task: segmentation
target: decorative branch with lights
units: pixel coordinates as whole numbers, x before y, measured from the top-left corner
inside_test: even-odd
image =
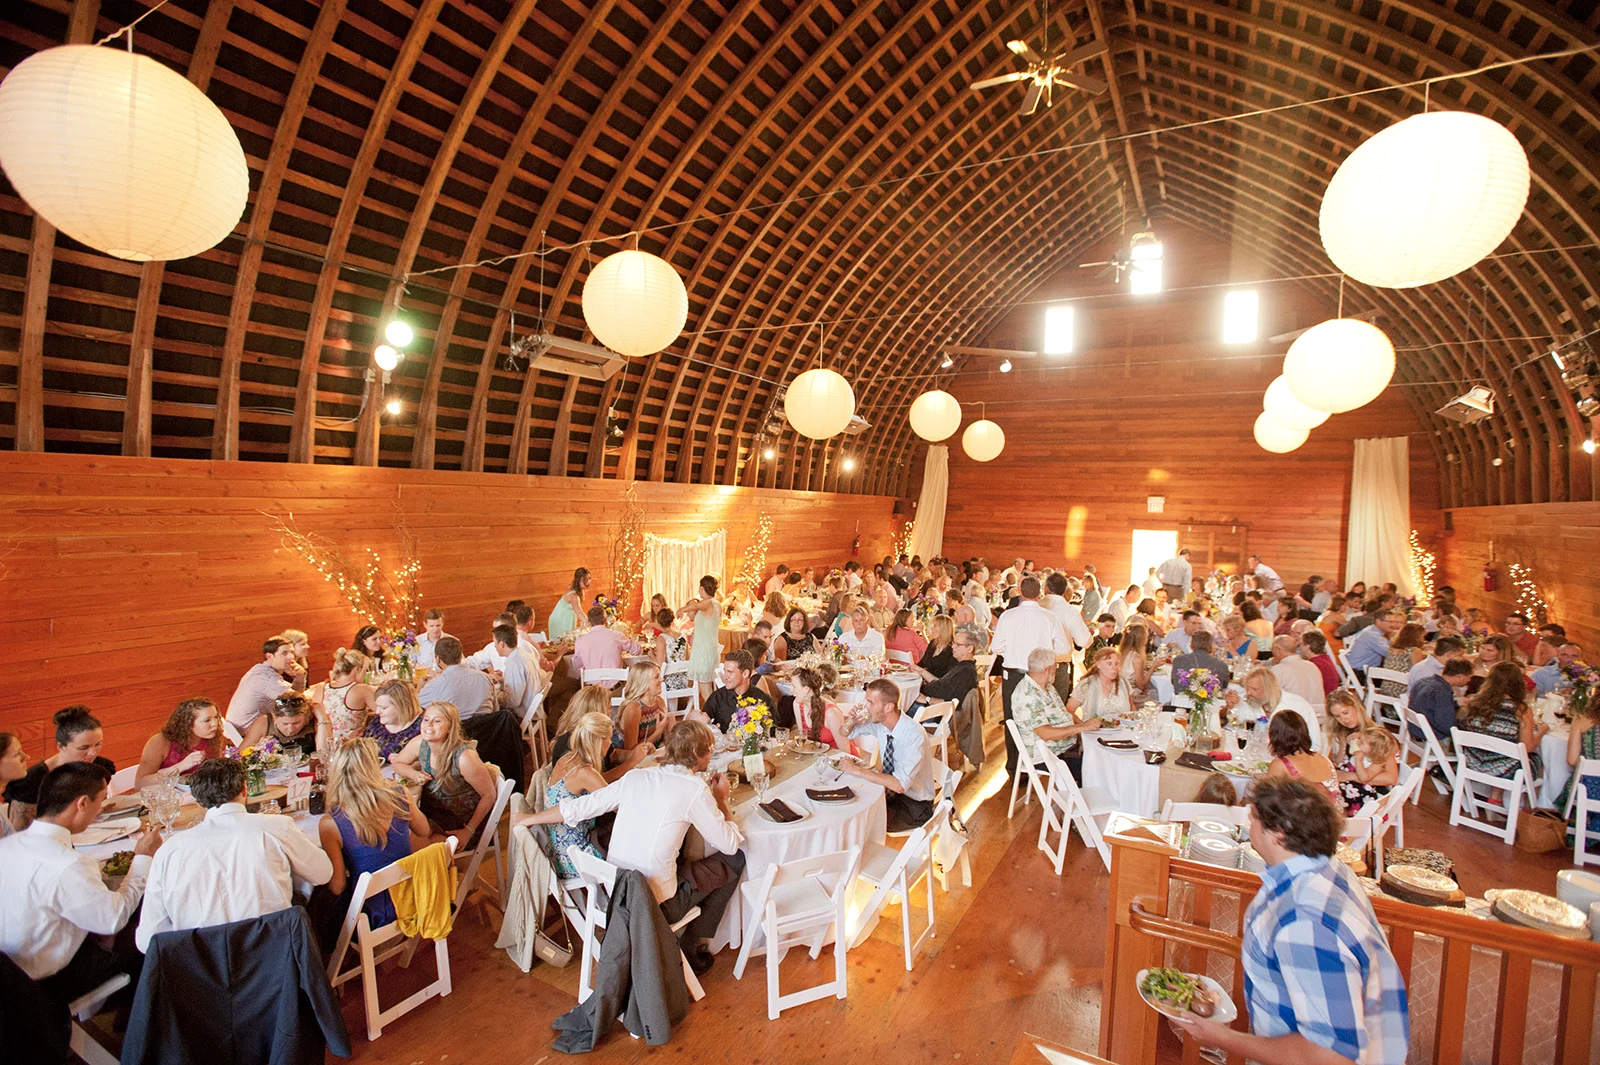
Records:
[[[907,521],[901,532],[897,548],[897,557],[902,554],[910,558],[915,526],[915,519]]]
[[[414,626],[420,597],[418,588],[421,566],[415,537],[410,531],[403,512],[396,508],[395,526],[400,562],[390,571],[385,570],[382,557],[371,546],[363,549],[365,558],[350,560],[337,543],[326,537],[299,529],[291,512],[282,517],[263,511],[284,548],[317,571],[323,580],[337,588],[358,618],[391,632]]]
[[[1534,627],[1545,624],[1549,618],[1549,607],[1542,595],[1534,575],[1532,566],[1514,562],[1509,565],[1509,575],[1517,596],[1518,610],[1526,616]]]
[[[1422,604],[1431,604],[1434,596],[1434,586],[1437,561],[1435,555],[1423,547],[1416,530],[1412,530],[1409,537],[1410,551],[1410,575],[1417,603]]]
[[[610,546],[610,558],[615,594],[620,612],[625,615],[630,612],[637,586],[641,583],[645,564],[645,511],[637,496],[636,485],[630,484],[625,493],[623,510]]]
[[[770,516],[763,510],[759,515],[752,541],[746,550],[737,583],[742,583],[754,592],[762,587],[768,552],[772,541],[773,525]]]

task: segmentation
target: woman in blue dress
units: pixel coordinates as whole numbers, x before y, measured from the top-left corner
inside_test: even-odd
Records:
[[[327,814],[318,825],[320,842],[334,869],[327,886],[340,903],[334,908],[341,920],[360,873],[376,872],[413,852],[413,841],[420,846],[430,842],[427,821],[400,782],[384,778],[376,740],[361,736],[338,745],[328,754],[329,774],[326,795]],[[395,913],[387,891],[368,899],[362,907],[374,928],[394,922]]]

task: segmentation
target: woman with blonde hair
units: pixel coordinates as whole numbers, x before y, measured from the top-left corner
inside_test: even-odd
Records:
[[[927,644],[916,665],[936,677],[942,677],[954,667],[956,661],[953,653],[954,625],[953,619],[946,615],[938,615],[929,620],[926,630]]]
[[[1360,697],[1349,689],[1341,688],[1327,694],[1325,709],[1327,721],[1325,732],[1325,748],[1328,756],[1337,766],[1349,761],[1354,755],[1352,740],[1355,735],[1365,729],[1375,725]]]
[[[384,682],[377,687],[374,698],[375,713],[367,723],[363,735],[376,742],[381,760],[390,761],[419,733],[421,725],[421,709],[416,690],[410,682],[396,678]]]
[[[553,763],[545,790],[545,808],[558,807],[561,802],[606,787],[604,767],[611,740],[612,724],[608,715],[600,712],[586,712],[577,719],[569,735],[569,750]],[[589,835],[597,818],[571,825],[561,823],[544,826],[549,835],[556,870],[561,879],[570,880],[578,875],[567,852],[569,846],[575,845],[596,857],[604,857]],[[513,819],[513,825],[531,825],[532,814],[520,814]]]
[[[459,847],[470,847],[494,804],[496,793],[495,777],[477,753],[476,742],[463,737],[458,708],[448,702],[434,702],[424,708],[419,733],[391,762],[397,775],[424,786],[419,807],[428,820],[430,835],[449,834],[457,839]]]
[[[612,730],[605,757],[602,760],[603,774],[608,782],[616,780],[655,749],[648,741],[629,748],[625,747],[622,732],[611,717],[611,690],[603,685],[585,685],[572,697],[557,724],[551,755],[552,761],[558,761],[569,751],[572,734],[585,714],[598,713],[613,721]]]
[[[1149,630],[1142,621],[1130,618],[1124,630],[1117,650],[1118,658],[1118,675],[1127,685],[1135,702],[1139,702],[1149,685],[1150,673],[1148,659]]]
[[[377,872],[429,842],[429,824],[403,786],[384,777],[378,744],[370,738],[358,737],[335,746],[328,755],[327,814],[317,827],[321,846],[331,861],[334,872],[326,887],[345,902],[336,912],[344,914],[354,882],[362,873]],[[363,909],[374,928],[392,923],[396,917],[387,891],[366,900]]]
[[[666,732],[670,722],[670,714],[662,696],[662,677],[660,667],[649,661],[639,661],[629,665],[617,722],[622,734],[624,749],[630,750],[645,742],[656,744]]]
[[[335,652],[329,680],[313,689],[308,695],[314,705],[321,705],[320,717],[328,724],[334,744],[362,734],[366,726],[368,716],[375,707],[375,693],[373,687],[362,680],[363,676],[374,667],[372,660],[360,651],[341,648]]]
[[[278,638],[289,643],[293,650],[294,660],[290,667],[291,681],[295,683],[296,687],[303,688],[307,682],[309,671],[310,638],[304,631],[296,629],[285,629],[280,633]]]
[[[763,611],[760,620],[766,621],[775,632],[781,630],[785,616],[788,610],[788,605],[781,592],[775,591],[767,595],[763,607]]]
[[[220,713],[216,705],[208,698],[198,697],[180,701],[161,729],[148,740],[144,748],[136,775],[136,788],[156,783],[161,773],[168,769],[176,769],[179,775],[191,772],[204,760],[221,756],[225,745]]]

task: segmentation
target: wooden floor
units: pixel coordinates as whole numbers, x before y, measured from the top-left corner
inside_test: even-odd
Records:
[[[1098,860],[1074,839],[1059,878],[1035,846],[1039,822],[1037,804],[1007,820],[1002,754],[960,792],[959,810],[971,811],[973,886],[965,889],[953,877],[949,894],[938,894],[938,934],[910,974],[903,969],[897,910],[849,958],[849,998],[798,1006],[775,1021],[767,1020],[764,958],[754,959],[742,982],[732,979],[733,952],[724,953],[703,982],[707,993],[665,1046],[650,1049],[617,1025],[588,1059],[597,1063],[630,1062],[646,1058],[685,1062],[870,1061],[880,1050],[894,1053],[882,1062],[1008,1062],[1025,1033],[1090,1053],[1096,1048],[1105,935],[1107,876]],[[364,1065],[443,1065],[467,1061],[527,1065],[564,1058],[551,1049],[551,1021],[575,1004],[576,963],[562,971],[539,965],[524,975],[493,945],[494,930],[469,912],[450,939],[454,994],[427,1003],[395,1023],[374,1043],[367,1042],[359,988],[352,983],[344,1005],[357,1060]],[[1408,808],[1406,844],[1440,849],[1454,858],[1462,887],[1472,896],[1497,885],[1554,891],[1555,873],[1570,864],[1570,854],[1526,855],[1480,832],[1449,828],[1447,799],[1428,786],[1419,806]],[[783,964],[786,990],[831,973],[831,955],[816,963],[797,952]],[[413,973],[383,973],[384,1002],[394,1002],[413,982],[432,978],[431,954],[419,952]]]

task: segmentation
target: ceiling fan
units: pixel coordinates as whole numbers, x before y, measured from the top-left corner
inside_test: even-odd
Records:
[[[1159,241],[1153,231],[1143,230],[1133,234],[1127,245],[1116,249],[1108,260],[1079,263],[1079,268],[1105,267],[1096,276],[1096,280],[1110,280],[1112,284],[1121,284],[1125,272],[1133,271],[1135,264],[1135,250],[1148,245],[1159,245]]]
[[[1046,58],[1022,40],[1007,41],[1007,47],[1028,64],[1028,69],[977,81],[969,87],[974,91],[1024,81],[1031,81],[1022,103],[1020,115],[1025,117],[1035,114],[1042,97],[1047,107],[1052,103],[1053,87],[1057,84],[1095,94],[1106,92],[1106,82],[1090,75],[1071,72],[1071,68],[1107,50],[1103,42],[1093,41],[1081,47]]]

